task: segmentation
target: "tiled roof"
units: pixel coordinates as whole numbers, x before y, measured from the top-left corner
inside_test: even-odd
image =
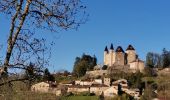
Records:
[[[69,88],[89,88],[91,86],[89,85],[73,85],[69,86]]]
[[[103,84],[92,84],[91,87],[109,87],[107,85]]]

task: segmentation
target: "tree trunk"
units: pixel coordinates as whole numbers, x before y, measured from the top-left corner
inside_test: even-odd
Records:
[[[22,29],[25,19],[28,14],[29,8],[30,5],[32,0],[28,0],[25,7],[24,12],[22,15],[21,19],[19,20],[20,22],[18,28],[17,27],[15,34],[14,31],[14,25],[18,15],[22,7],[23,0],[21,0],[20,3],[20,5],[19,5],[15,15],[14,16],[12,20],[11,28],[10,31],[10,35],[8,40],[8,44],[6,56],[4,63],[4,71],[7,72],[7,68],[9,67],[9,63],[13,49],[19,34],[21,29]]]

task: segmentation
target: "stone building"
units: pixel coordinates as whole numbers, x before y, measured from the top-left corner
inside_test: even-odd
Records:
[[[31,91],[37,92],[50,93],[54,93],[54,95],[57,89],[58,91],[56,83],[52,82],[41,82],[36,84],[35,84],[31,86]]]
[[[48,92],[50,87],[50,84],[46,82],[41,82],[36,84],[35,84],[31,86],[31,90],[37,92]]]
[[[104,84],[92,84],[90,87],[90,93],[95,93],[97,95],[101,95],[102,93],[103,92],[110,87]]]
[[[108,86],[110,86],[111,82],[111,79],[109,78],[103,78],[103,83]]]
[[[139,59],[133,46],[131,45],[128,46],[125,52],[121,46],[118,46],[116,50],[115,51],[112,43],[109,50],[108,50],[107,46],[105,47],[104,54],[104,65],[107,65],[109,67],[124,66],[127,66],[127,69],[132,69],[133,71],[131,72],[135,72],[138,71],[138,70],[142,72],[144,68],[144,61],[143,61]]]
[[[71,85],[73,86],[68,86],[68,91],[67,89],[68,94],[70,92],[77,94],[84,92],[89,92],[90,90],[90,85]]]

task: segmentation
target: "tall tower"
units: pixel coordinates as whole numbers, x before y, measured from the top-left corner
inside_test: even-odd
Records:
[[[134,47],[131,45],[129,45],[126,50],[127,58],[126,57],[127,61],[127,64],[132,63],[130,62],[136,61],[136,53]]]
[[[112,66],[115,62],[115,52],[113,46],[113,44],[111,44],[109,52],[110,59],[108,60],[110,60],[109,63],[110,61],[109,66]]]
[[[109,52],[107,47],[106,45],[104,52],[104,65],[108,65],[109,64],[108,61],[109,59],[108,58]]]
[[[116,58],[115,62],[116,60],[115,64],[118,65],[125,65],[125,59],[124,58],[125,54],[124,56],[124,51],[121,46],[118,46],[116,50]]]

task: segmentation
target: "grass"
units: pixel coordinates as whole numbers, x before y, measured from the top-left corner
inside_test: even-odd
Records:
[[[67,97],[62,97],[61,100],[99,100],[99,97],[97,96],[71,96]]]
[[[55,94],[43,93],[37,93],[28,91],[26,92],[25,90],[24,92],[20,92],[8,94],[4,94],[0,95],[0,100],[56,100],[56,98]]]

